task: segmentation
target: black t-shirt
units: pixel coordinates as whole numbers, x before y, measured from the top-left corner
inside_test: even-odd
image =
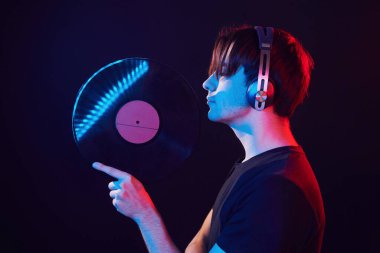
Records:
[[[323,203],[317,180],[301,146],[286,146],[273,149],[260,154],[242,163],[235,163],[231,173],[222,187],[214,204],[208,243],[209,251],[216,242],[219,247],[228,253],[242,253],[246,252],[253,253],[317,253],[321,251],[325,221]]]

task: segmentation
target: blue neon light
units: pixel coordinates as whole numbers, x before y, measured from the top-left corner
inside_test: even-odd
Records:
[[[118,98],[138,80],[143,75],[148,71],[149,67],[147,61],[142,61],[139,65],[124,77],[115,84],[106,92],[98,100],[98,101],[85,117],[83,117],[81,121],[75,125],[75,131],[78,142],[88,131],[104,114],[115,102]],[[122,61],[121,60],[110,64],[102,68],[93,75],[82,88],[79,94],[85,87],[98,73],[106,68]],[[78,97],[75,106],[76,107],[78,101]]]

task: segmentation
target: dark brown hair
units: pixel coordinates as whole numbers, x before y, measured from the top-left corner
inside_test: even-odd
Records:
[[[270,79],[274,84],[275,89],[274,102],[274,111],[280,116],[287,117],[291,117],[298,105],[302,103],[304,99],[308,94],[308,89],[310,80],[311,72],[314,67],[314,62],[311,56],[303,47],[299,41],[288,32],[281,29],[275,28],[274,31],[270,62]],[[257,79],[259,66],[259,50],[257,33],[253,26],[247,25],[222,28],[216,40],[209,69],[209,75],[215,72],[217,79],[222,74],[228,76],[235,74],[239,67],[243,65],[248,84]],[[221,67],[225,65],[223,72]]]

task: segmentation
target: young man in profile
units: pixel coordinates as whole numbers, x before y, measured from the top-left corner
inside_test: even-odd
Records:
[[[208,78],[202,86],[209,92],[207,98],[209,107],[208,118],[212,121],[227,124],[233,131],[244,147],[245,157],[242,161],[235,163],[232,171],[220,191],[212,208],[200,229],[186,249],[185,253],[200,252],[227,252],[278,253],[282,252],[301,253],[317,253],[321,251],[325,221],[323,202],[317,181],[302,148],[295,139],[291,131],[289,120],[297,106],[301,103],[307,94],[313,62],[312,58],[297,40],[286,31],[279,29],[245,26],[222,29],[215,43]],[[161,218],[149,196],[140,182],[131,175],[100,163],[94,163],[93,167],[119,179],[109,184],[110,195],[117,210],[138,223],[149,252],[179,252],[167,232]]]

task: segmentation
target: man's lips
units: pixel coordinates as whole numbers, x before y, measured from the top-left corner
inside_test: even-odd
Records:
[[[211,97],[207,97],[207,103],[215,103],[215,100]]]

